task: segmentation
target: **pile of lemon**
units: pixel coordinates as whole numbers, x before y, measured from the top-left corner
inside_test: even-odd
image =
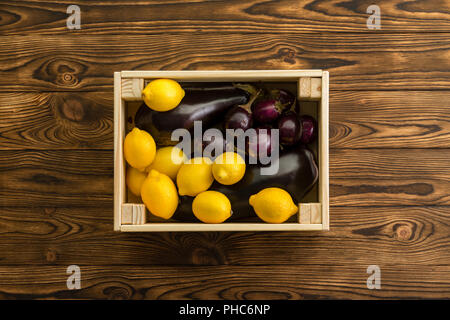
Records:
[[[219,183],[226,185],[232,185],[244,178],[246,167],[245,160],[236,152],[225,152],[213,161],[206,157],[188,158],[181,149],[173,146],[157,148],[153,137],[146,131],[135,128],[126,135],[124,143],[124,155],[128,165],[126,176],[126,183],[130,191],[135,195],[140,197],[151,214],[166,219],[170,219],[177,209],[179,202],[179,195],[195,197],[192,204],[192,211],[199,220],[206,223],[222,223],[232,215],[232,208],[229,199],[222,193],[216,191],[208,190],[215,180]],[[299,210],[288,193],[280,188],[267,188],[250,197],[249,203],[261,219],[269,223],[282,223]],[[158,79],[149,83],[143,91],[144,102],[152,109],[158,111],[166,111],[177,107],[184,96],[184,91],[176,81],[165,79]]]

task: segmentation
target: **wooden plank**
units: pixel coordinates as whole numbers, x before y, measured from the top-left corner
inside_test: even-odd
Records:
[[[152,71],[139,70],[133,71],[122,71],[121,74],[122,78],[127,79],[138,79],[169,78],[177,80],[190,81],[228,81],[232,81],[236,79],[243,81],[295,81],[300,77],[322,77],[322,70],[315,69],[313,70],[304,69],[298,70],[294,69],[288,70],[259,70],[243,69],[241,70],[200,70],[190,71],[186,70],[172,71],[168,70]]]
[[[426,151],[418,149],[333,149],[330,153],[330,205],[358,206],[425,205],[450,205],[450,162],[450,149],[430,149]],[[67,206],[112,205],[113,197],[113,152],[109,150],[51,150],[47,151],[31,150],[3,150],[0,154],[0,197],[4,206],[46,206],[50,204],[57,207]]]
[[[318,164],[319,166],[319,203],[321,204],[322,224],[324,230],[329,230],[329,208],[330,202],[329,159],[329,73],[324,70],[321,81],[321,96],[318,125],[320,128],[318,132],[319,150]]]
[[[373,32],[365,35],[351,34],[288,34],[284,35],[270,34],[179,34],[151,35],[119,37],[115,35],[86,35],[81,38],[74,33],[57,36],[3,36],[0,45],[0,91],[98,91],[113,90],[113,71],[130,70],[219,70],[318,69],[329,70],[332,75],[332,88],[343,90],[413,90],[448,89],[450,85],[450,62],[448,58],[450,43],[449,33],[409,34],[383,34]]]
[[[121,81],[121,76],[120,72],[114,72],[114,231],[120,231],[122,212],[122,206],[125,202],[126,197],[125,176],[125,163],[123,160],[123,143],[125,136],[125,109],[124,102],[122,98]]]
[[[450,148],[450,115],[448,111],[448,102],[450,98],[450,91],[360,91],[352,92],[330,91],[330,147],[335,148]],[[0,92],[0,149],[92,149],[113,149],[113,92],[31,92]]]
[[[450,148],[450,115],[449,111],[450,91],[398,91],[342,92],[330,91],[330,98],[330,147],[337,148]]]
[[[355,265],[387,264],[394,265],[419,265],[426,269],[436,265],[448,264],[450,257],[449,244],[450,222],[449,207],[331,207],[331,231],[299,232],[234,232],[118,233],[113,231],[112,214],[112,205],[100,207],[55,207],[49,202],[46,207],[0,207],[0,265],[69,265],[75,263],[81,265],[110,264],[123,265],[266,265],[269,254],[273,265],[316,265],[331,266],[351,263]]]
[[[101,205],[110,206],[112,219],[113,181],[113,152],[96,150],[68,150],[62,151],[56,150],[42,151],[20,150],[0,151],[0,197],[2,205],[23,206],[46,206],[50,205],[55,207]]]
[[[450,269],[448,265],[425,268],[412,265],[380,265],[381,273],[381,290],[369,290],[367,286],[367,266],[351,265],[325,266],[317,265],[306,268],[300,266],[236,266],[206,267],[134,266],[130,268],[106,265],[80,266],[81,276],[81,290],[67,290],[67,281],[66,266],[8,266],[0,267],[0,280],[2,284],[0,295],[2,299],[32,298],[43,299],[182,299],[250,299],[343,299],[421,299],[425,298],[442,299],[450,297],[450,280],[448,276]],[[179,310],[169,310],[167,316],[175,318]]]
[[[142,225],[123,225],[120,230],[123,232],[196,232],[232,231],[234,232],[239,231],[256,231],[260,232],[265,231],[295,231],[299,232],[304,231],[319,231],[323,230],[322,224],[311,224],[287,223],[277,224],[255,223],[230,223],[214,224],[192,223],[172,223],[149,223]]]
[[[275,32],[279,33],[300,32],[348,32],[369,33],[366,24],[368,16],[367,9],[373,3],[361,1],[345,3],[336,0],[323,2],[305,1],[275,1],[252,0],[243,2],[236,0],[219,2],[202,0],[198,1],[158,1],[154,2],[125,0],[119,3],[99,1],[78,0],[77,4],[81,7],[81,29],[75,32],[85,35],[90,34],[166,34],[177,32],[226,33],[230,32],[251,33]],[[4,21],[0,30],[4,34],[67,34],[66,20],[68,16],[66,12],[68,4],[53,0],[44,2],[19,0],[12,3],[8,1],[1,1]],[[382,28],[376,32],[444,32],[450,30],[449,8],[446,2],[437,3],[432,1],[418,2],[406,2],[399,0],[390,0],[377,3],[380,7],[382,19]]]
[[[450,201],[450,160],[450,149],[431,149],[427,150],[417,149],[395,149],[347,150],[333,149],[330,153],[330,204],[346,206],[378,206],[401,205],[448,205]]]
[[[88,92],[78,93],[57,92],[53,93],[4,92],[0,94],[0,149],[111,149],[113,137],[113,107],[113,96],[111,92],[97,93]]]

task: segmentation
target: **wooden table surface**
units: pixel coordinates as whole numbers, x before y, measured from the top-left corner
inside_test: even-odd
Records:
[[[450,2],[418,0],[356,1],[281,1],[251,0],[178,2],[170,0],[102,1],[77,0],[71,3],[30,1],[1,1],[0,20],[0,298],[44,298],[211,299],[450,298]],[[124,70],[321,69],[330,71],[330,232],[242,232],[123,234],[113,232],[113,72]],[[369,30],[366,25],[368,7],[375,3],[381,8],[381,30]],[[68,4],[77,4],[81,9],[81,30],[67,30]],[[68,290],[66,268],[77,264],[81,270],[81,290]],[[368,290],[368,265],[378,265],[381,270],[381,290]]]

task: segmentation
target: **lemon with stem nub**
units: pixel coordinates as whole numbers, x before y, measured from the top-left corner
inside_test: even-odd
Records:
[[[151,164],[154,159],[156,151],[156,146],[155,142],[153,138],[147,131],[141,130],[137,128],[133,128],[133,130],[127,134],[125,138],[124,145],[124,156],[129,165],[141,171],[143,171]]]
[[[177,191],[174,182],[166,175],[155,170],[151,170],[141,187],[141,197],[146,207],[154,215],[166,219],[170,219],[176,211],[179,200]]]
[[[182,195],[195,196],[200,193],[207,190],[212,184],[214,180],[212,173],[212,162],[209,158],[203,157],[197,157],[191,159],[183,164],[179,170],[177,176],[176,180],[179,194]]]
[[[266,188],[254,195],[250,196],[249,203],[253,208],[257,215],[264,221],[270,223],[283,223],[293,215],[298,212],[298,207],[294,203],[289,193],[281,188]]]
[[[195,216],[201,221],[205,223],[222,223],[231,216],[232,212],[231,208],[231,204],[228,198],[222,193],[215,191],[206,191],[197,195],[194,200],[192,204],[192,210]]]
[[[224,185],[231,185],[236,183],[241,180],[245,173],[246,165],[244,159],[238,154],[234,152],[224,152],[216,158],[213,164],[212,169],[213,175],[216,181]]]
[[[178,106],[181,101],[185,96],[185,92],[182,88],[179,83],[173,80],[169,79],[157,79],[152,81],[146,86],[142,92],[142,97],[146,105],[153,110],[162,112],[170,110]]]

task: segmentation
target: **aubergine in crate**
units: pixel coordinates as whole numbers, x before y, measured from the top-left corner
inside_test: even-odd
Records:
[[[295,203],[301,202],[301,200],[317,181],[318,177],[318,169],[312,152],[306,148],[301,146],[297,146],[281,153],[278,162],[279,169],[277,173],[273,175],[261,175],[261,166],[257,165],[248,165],[244,177],[236,184],[227,186],[214,182],[210,190],[220,191],[228,197],[232,205],[233,214],[227,221],[244,221],[256,216],[253,209],[249,204],[249,197],[265,188],[274,187],[278,187],[283,189],[290,193]],[[193,197],[182,196],[179,206],[173,217],[174,220],[189,222],[197,222],[196,218],[192,213],[192,205]]]
[[[159,146],[171,145],[175,145],[178,141],[171,141],[171,133],[176,129],[183,128],[192,131],[194,127],[194,121],[202,121],[203,131],[223,119],[228,109],[234,106],[244,104],[248,102],[251,95],[255,94],[256,90],[253,86],[244,84],[218,83],[205,84],[187,83],[181,85],[185,91],[185,96],[179,106],[171,110],[164,112],[153,111],[144,104],[139,108],[135,116],[135,125],[140,129],[149,132],[153,137]]]

